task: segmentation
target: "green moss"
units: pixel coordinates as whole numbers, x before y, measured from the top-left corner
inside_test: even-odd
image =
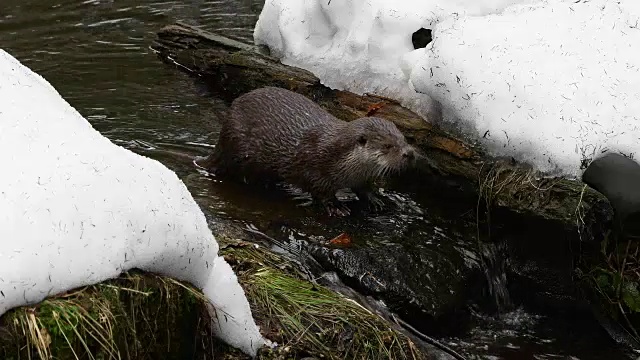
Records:
[[[579,278],[586,293],[599,310],[625,330],[628,336],[640,344],[640,242],[624,238],[617,234],[610,234],[602,244],[600,252],[594,256],[582,258],[580,265]]]
[[[200,294],[190,287],[172,280],[149,274],[130,272],[116,279],[93,286],[88,286],[60,296],[47,299],[36,306],[17,308],[4,315],[0,321],[0,358],[8,359],[205,359],[220,351],[225,352],[232,351],[213,340],[204,303]]]

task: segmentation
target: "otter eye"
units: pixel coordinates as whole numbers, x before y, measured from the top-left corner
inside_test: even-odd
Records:
[[[360,145],[365,145],[367,141],[366,137],[364,135],[360,135],[357,140]]]
[[[384,147],[385,150],[391,150],[393,147],[393,145],[391,144],[385,144]]]

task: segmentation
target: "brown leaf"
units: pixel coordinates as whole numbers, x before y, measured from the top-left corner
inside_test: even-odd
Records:
[[[383,102],[379,102],[371,105],[368,107],[368,110],[366,116],[371,116],[373,115],[380,109],[387,104],[384,101]]]
[[[342,233],[329,241],[329,245],[330,244],[334,246],[342,246],[340,247],[350,246],[352,243],[351,237],[347,234],[346,233]]]

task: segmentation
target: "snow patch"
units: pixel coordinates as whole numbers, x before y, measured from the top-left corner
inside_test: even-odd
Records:
[[[511,156],[530,164],[539,170],[577,178],[588,161],[605,151],[617,151],[637,155],[640,145],[640,74],[640,59],[635,48],[640,41],[638,23],[640,3],[632,0],[613,1],[603,0],[582,1],[566,0],[423,0],[398,2],[386,0],[267,0],[254,32],[255,43],[267,45],[284,63],[310,70],[328,87],[360,93],[371,92],[396,99],[425,118],[436,121],[442,119],[458,126],[469,135],[485,143],[495,156]],[[413,49],[411,35],[421,27],[433,30],[433,41],[423,49]]]
[[[533,5],[512,7],[500,15],[448,19],[439,24],[434,34],[434,40],[422,53],[413,67],[410,80],[415,89],[436,99],[449,111],[449,120],[460,121],[476,137],[483,138],[486,145],[497,155],[511,156],[534,165],[539,170],[558,173],[571,177],[579,177],[582,171],[581,166],[605,150],[637,155],[640,147],[640,59],[637,55],[637,45],[640,41],[639,17],[640,4],[634,1],[595,1],[572,3],[549,1]]]
[[[224,322],[218,316],[217,333],[222,339],[252,355],[265,343],[252,317],[248,302],[231,268],[218,253],[218,245],[207,225],[204,215],[181,180],[171,171],[158,162],[139,155],[115,145],[95,130],[74,108],[69,105],[47,81],[24,66],[5,51],[0,50],[0,162],[3,174],[0,179],[0,316],[11,308],[40,302],[48,296],[116,277],[123,272],[135,268],[157,273],[188,282],[203,290],[218,315],[225,313]]]

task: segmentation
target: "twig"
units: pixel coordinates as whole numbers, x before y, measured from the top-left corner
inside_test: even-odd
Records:
[[[424,341],[445,352],[453,357],[458,360],[466,360],[466,358],[459,354],[454,350],[444,344],[429,336],[424,334],[407,323],[401,319],[391,314],[392,319],[399,325],[406,328]]]

